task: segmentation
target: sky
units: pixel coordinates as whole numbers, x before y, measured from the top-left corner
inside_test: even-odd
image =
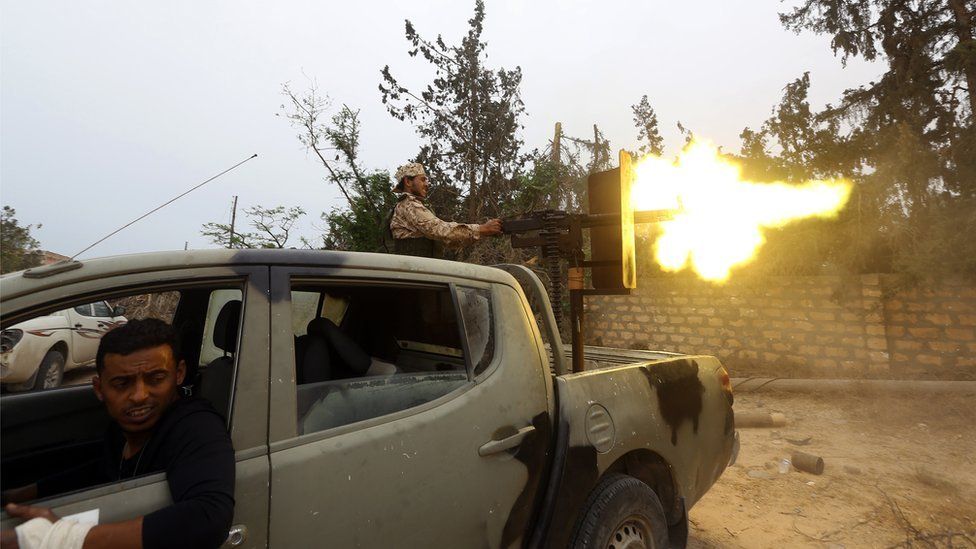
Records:
[[[361,159],[366,168],[392,171],[417,153],[420,141],[409,124],[393,119],[383,107],[378,87],[385,64],[407,87],[423,87],[432,74],[422,58],[409,58],[403,23],[408,18],[422,35],[456,43],[467,31],[474,1],[391,2],[387,1],[330,2],[172,1],[167,2],[0,0],[0,203],[14,207],[21,224],[42,225],[32,231],[44,249],[70,256],[145,212],[257,152],[258,157],[103,242],[80,258],[147,251],[213,247],[199,232],[205,222],[229,223],[233,196],[239,196],[239,211],[250,206],[300,206],[308,212],[289,245],[321,233],[320,213],[343,205],[339,190],[325,181],[323,169],[296,139],[297,132],[281,115],[283,83],[301,92],[313,83],[337,105],[361,110]],[[546,148],[558,120],[567,135],[588,138],[597,123],[614,149],[635,147],[637,136],[630,109],[645,93],[657,113],[667,155],[674,155],[683,141],[677,122],[728,150],[739,151],[741,129],[761,126],[781,97],[784,85],[810,71],[812,106],[835,102],[843,90],[878,78],[882,67],[853,59],[845,68],[830,50],[828,37],[784,30],[776,15],[796,3],[790,0],[706,0],[695,2],[603,0],[487,0],[485,28],[489,68],[523,68],[522,96],[527,110],[522,135],[527,148]]]

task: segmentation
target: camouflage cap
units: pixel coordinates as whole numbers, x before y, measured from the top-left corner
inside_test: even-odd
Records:
[[[424,167],[419,163],[413,162],[415,163],[408,163],[398,168],[395,177],[396,183],[398,184],[402,181],[404,177],[412,177],[421,175],[425,175]]]

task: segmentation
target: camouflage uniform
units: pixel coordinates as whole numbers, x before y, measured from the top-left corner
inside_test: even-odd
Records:
[[[394,239],[424,238],[440,242],[449,247],[458,247],[470,244],[479,239],[479,224],[466,224],[443,221],[427,208],[419,198],[408,193],[404,193],[395,207],[390,223],[390,228]]]

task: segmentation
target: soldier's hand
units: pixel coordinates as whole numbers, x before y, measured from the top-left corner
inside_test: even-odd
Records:
[[[479,226],[479,234],[483,236],[492,236],[501,234],[502,230],[501,221],[498,219],[492,219]]]

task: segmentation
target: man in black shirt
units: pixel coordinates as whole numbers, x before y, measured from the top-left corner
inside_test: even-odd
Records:
[[[17,537],[10,531],[3,532],[3,547],[14,547],[18,537],[22,544],[33,535],[46,535],[46,528],[59,528],[83,540],[83,548],[118,547],[217,547],[225,540],[233,517],[235,468],[233,448],[222,418],[206,400],[182,396],[179,389],[186,375],[186,365],[179,357],[179,344],[174,330],[170,325],[155,319],[133,321],[106,334],[101,341],[96,360],[97,373],[92,387],[114,421],[106,437],[105,451],[102,458],[67,472],[43,479],[36,484],[14,491],[21,501],[64,492],[103,482],[110,482],[165,470],[173,504],[144,516],[118,523],[94,526],[86,532],[71,532],[72,524],[65,525],[48,509],[23,505],[7,505],[7,514],[27,519],[41,518],[49,521],[30,521],[18,527]]]

